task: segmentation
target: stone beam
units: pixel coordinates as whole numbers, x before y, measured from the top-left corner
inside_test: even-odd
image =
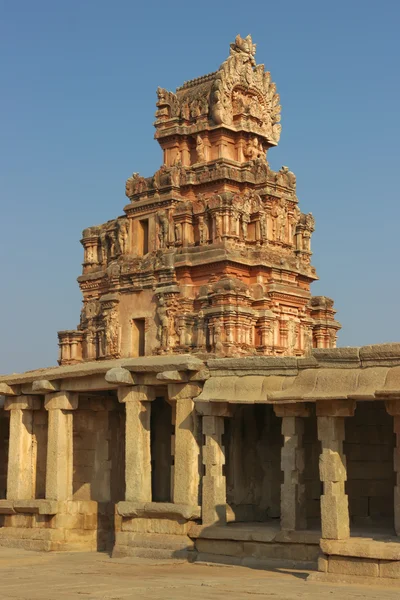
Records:
[[[107,371],[105,375],[105,380],[109,383],[120,385],[133,385],[137,383],[137,379],[129,370],[122,367],[116,367]]]
[[[188,381],[188,377],[186,373],[181,371],[173,370],[169,371],[166,371],[159,373],[156,375],[156,379],[160,381],[173,382],[186,382]]]
[[[350,400],[339,399],[335,400],[324,400],[316,402],[316,413],[317,417],[349,417],[354,415],[356,404],[356,400]]]
[[[232,405],[226,402],[215,402],[195,401],[195,409],[200,415],[205,416],[212,416],[219,417],[217,416],[226,417],[232,417]]]
[[[276,416],[281,418],[286,417],[309,417],[310,413],[309,407],[304,403],[300,402],[298,403],[282,404],[278,404],[274,405],[274,411]]]
[[[32,393],[45,394],[60,391],[60,386],[58,381],[41,380],[37,380],[32,383]]]
[[[0,395],[9,396],[16,396],[21,394],[21,386],[19,385],[13,385],[11,386],[6,383],[2,382],[0,384]]]

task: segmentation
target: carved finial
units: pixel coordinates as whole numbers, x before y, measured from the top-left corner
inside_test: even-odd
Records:
[[[235,42],[230,44],[230,54],[238,53],[244,53],[250,55],[248,56],[254,57],[256,50],[256,44],[253,44],[252,39],[250,34],[246,38],[242,38],[239,33],[235,38]]]

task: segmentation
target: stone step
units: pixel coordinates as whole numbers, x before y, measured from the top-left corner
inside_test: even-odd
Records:
[[[112,555],[113,558],[131,557],[154,559],[180,559],[191,560],[194,553],[193,551],[185,549],[179,549],[175,550],[163,548],[157,548],[134,546],[125,546],[117,545],[114,549]]]
[[[148,548],[157,549],[162,549],[171,551],[184,550],[194,550],[194,542],[185,535],[152,534],[137,533],[131,532],[118,532],[116,541],[117,545],[126,545],[132,547]]]

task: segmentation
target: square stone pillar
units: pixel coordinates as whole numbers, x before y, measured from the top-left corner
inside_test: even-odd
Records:
[[[7,487],[7,499],[12,500],[27,500],[35,498],[36,468],[36,447],[33,437],[33,410],[40,408],[40,398],[36,396],[22,396],[10,397],[6,397],[4,409],[10,411],[9,449],[8,460]]]
[[[304,472],[305,464],[303,442],[304,423],[303,418],[309,416],[309,411],[303,403],[297,403],[292,405],[278,405],[274,407],[275,414],[282,419],[282,426],[283,444],[281,452],[281,466],[284,476],[284,480],[281,486],[281,529],[288,531],[306,529],[306,514]]]
[[[176,400],[175,436],[173,502],[177,504],[184,504],[197,507],[199,503],[199,483],[200,479],[199,468],[199,460],[200,450],[198,440],[198,417],[195,411],[195,405],[193,398],[200,394],[202,387],[194,383],[168,384],[168,393],[170,400]]]
[[[396,444],[394,450],[394,470],[396,474],[396,483],[394,487],[394,528],[397,536],[400,536],[400,400],[387,400],[385,403],[388,414],[393,416],[394,428],[394,432],[396,435]]]
[[[224,431],[224,416],[203,416],[202,420],[203,424],[203,433],[205,437],[205,443],[203,447],[203,456],[204,472],[202,482],[202,518],[203,524],[226,524],[226,479],[223,473],[223,466],[225,463],[225,449],[222,443],[222,438]]]
[[[48,438],[46,472],[46,499],[62,501],[71,499],[73,494],[73,416],[72,411],[78,407],[78,394],[63,391],[47,394],[45,395],[45,408],[48,412]]]
[[[339,401],[322,401],[317,403],[318,437],[321,442],[322,449],[319,463],[320,479],[323,483],[323,495],[321,495],[321,520],[322,538],[329,539],[347,539],[350,535],[350,526],[348,502],[348,497],[345,493],[345,482],[347,478],[346,458],[343,451],[343,442],[345,438],[345,416],[354,416],[355,402]]]
[[[154,390],[148,386],[138,385],[136,386],[122,386],[118,388],[118,401],[125,404],[126,417],[125,438],[125,500],[133,502],[152,502],[151,475],[150,419],[151,411],[151,402],[155,397]]]

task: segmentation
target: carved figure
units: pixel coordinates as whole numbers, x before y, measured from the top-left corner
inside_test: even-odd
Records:
[[[206,225],[204,221],[204,216],[199,214],[198,218],[198,222],[199,240],[200,245],[201,245],[205,244],[207,240],[206,237]]]
[[[260,215],[260,229],[261,239],[265,241],[266,241],[268,236],[267,229],[267,223],[266,214],[263,212],[261,212]]]
[[[197,158],[198,162],[204,162],[205,160],[205,148],[204,143],[200,135],[197,135],[196,140],[196,148]]]
[[[199,310],[198,314],[197,327],[197,347],[201,347],[200,348],[205,346],[206,339],[205,332],[205,325],[204,312],[203,310]]]
[[[219,319],[215,322],[213,330],[214,336],[214,350],[216,354],[223,354],[222,332],[222,328],[220,319]]]
[[[158,332],[158,337],[160,341],[160,348],[164,350],[168,349],[169,341],[169,320],[167,308],[165,305],[165,301],[163,296],[159,296],[157,311],[157,316],[159,321]]]
[[[178,222],[176,222],[174,226],[175,243],[182,243],[182,223]]]
[[[128,230],[129,226],[128,221],[118,221],[117,238],[119,250],[120,254],[124,254],[126,250],[128,234]]]
[[[244,240],[246,241],[247,237],[248,229],[248,225],[250,221],[250,215],[247,213],[243,213],[242,216],[242,222],[241,220],[242,228],[242,235]]]
[[[169,220],[167,215],[165,211],[162,211],[158,213],[159,230],[158,234],[160,246],[160,248],[166,248],[168,244],[169,224]]]
[[[125,187],[125,195],[132,200],[133,196],[140,193],[144,192],[147,188],[147,182],[145,178],[141,176],[137,173],[133,173],[132,176],[127,179]]]
[[[101,260],[102,264],[106,264],[108,259],[108,247],[107,236],[107,232],[103,230],[100,234],[100,238],[101,256]]]

